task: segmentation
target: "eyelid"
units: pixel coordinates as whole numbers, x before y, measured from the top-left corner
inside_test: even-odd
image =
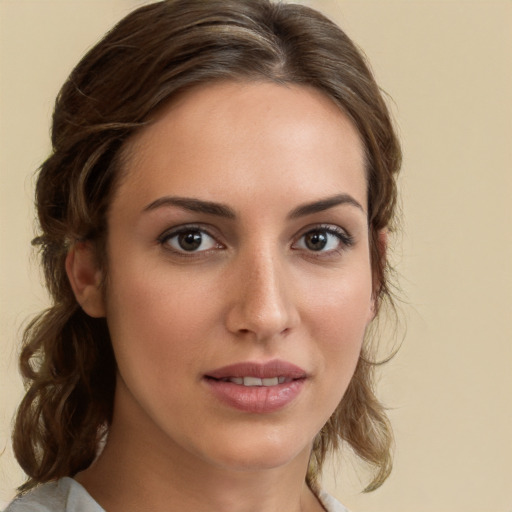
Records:
[[[203,225],[191,224],[183,224],[166,230],[157,237],[157,241],[165,250],[184,257],[197,257],[212,250],[224,248],[226,246],[221,242],[219,241],[219,237],[213,234],[212,231]],[[169,240],[183,233],[191,232],[192,231],[197,231],[211,238],[215,243],[215,247],[196,251],[191,251],[179,250],[170,246],[170,244],[166,244]]]
[[[182,257],[199,257],[211,251],[226,248],[225,244],[219,240],[220,236],[211,232],[216,230],[201,224],[182,224],[184,225],[175,226],[166,230],[157,237],[157,241],[165,250]],[[354,237],[345,229],[335,224],[312,224],[302,229],[296,237],[295,235],[292,245],[292,249],[305,251],[317,257],[326,256],[330,254],[337,253],[349,248],[355,243]],[[197,231],[204,234],[215,242],[215,246],[208,249],[193,251],[180,250],[172,247],[166,243],[169,239],[190,231]],[[339,239],[339,246],[334,249],[317,251],[303,247],[297,247],[298,243],[307,235],[316,232],[325,232]]]
[[[354,245],[355,241],[353,236],[345,229],[333,224],[320,224],[316,225],[311,225],[304,228],[296,238],[296,241],[292,244],[292,248],[304,237],[310,233],[319,232],[326,232],[338,238],[341,248],[333,249],[326,251],[316,251],[305,248],[303,249],[313,254],[315,254],[319,256],[323,254],[325,255],[348,248]]]

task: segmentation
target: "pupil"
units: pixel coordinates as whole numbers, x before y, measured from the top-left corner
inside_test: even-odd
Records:
[[[178,238],[179,244],[182,249],[186,251],[191,251],[195,250],[200,247],[202,240],[202,236],[200,232],[188,232],[180,234]]]
[[[309,249],[314,251],[318,251],[322,249],[326,246],[327,242],[327,237],[325,233],[315,232],[317,233],[311,233],[306,236],[306,245]]]

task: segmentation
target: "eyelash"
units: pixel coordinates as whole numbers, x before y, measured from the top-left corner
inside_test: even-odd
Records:
[[[186,225],[178,228],[167,231],[160,235],[157,240],[165,249],[174,253],[182,257],[197,257],[213,249],[221,249],[225,247],[223,244],[217,241],[215,236],[211,235],[206,228],[195,225]],[[187,251],[184,249],[173,248],[169,243],[173,238],[179,237],[179,235],[191,234],[192,233],[199,233],[204,236],[205,235],[210,238],[213,242],[214,247],[205,250],[197,251]],[[202,239],[200,243],[204,243]]]
[[[198,257],[213,250],[220,249],[224,249],[225,245],[219,242],[208,230],[203,227],[195,225],[185,225],[165,232],[157,238],[158,243],[162,245],[165,249],[174,253],[181,257]],[[318,225],[302,233],[292,245],[292,249],[299,250],[305,250],[310,256],[319,257],[324,257],[334,254],[338,254],[344,250],[353,246],[355,242],[353,237],[343,229],[337,226],[329,225]],[[212,247],[198,251],[194,250],[187,251],[186,249],[173,247],[168,243],[173,239],[184,234],[200,233],[203,237],[205,235],[212,240]],[[295,247],[308,235],[313,235],[316,234],[326,234],[338,238],[338,247],[325,251],[321,250],[317,251],[305,247],[299,248]],[[204,243],[203,238],[199,243]],[[327,240],[326,244],[330,243]]]
[[[354,238],[342,228],[332,225],[318,225],[302,233],[298,240],[303,240],[308,235],[321,233],[333,236],[337,239],[338,243],[336,248],[326,251],[319,251],[304,249],[312,256],[319,257],[323,257],[334,254],[338,254],[344,250],[353,246],[355,242]],[[298,243],[296,241],[294,245]]]

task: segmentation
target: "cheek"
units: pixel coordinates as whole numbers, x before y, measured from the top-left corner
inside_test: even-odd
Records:
[[[322,371],[326,378],[326,384],[336,393],[332,393],[334,406],[341,399],[351,379],[356,367],[367,327],[372,318],[372,289],[370,272],[355,272],[345,279],[333,280],[328,286],[320,287],[316,289],[305,307],[307,314],[306,324],[311,338],[315,339],[322,355]]]
[[[119,267],[111,277],[110,287],[107,293],[107,318],[114,348],[120,371],[127,367],[131,373],[135,371],[152,375],[156,378],[162,378],[163,374],[176,373],[186,369],[187,361],[194,352],[195,346],[202,337],[198,333],[209,314],[210,305],[208,300],[203,300],[204,293],[189,279],[182,280],[178,278],[170,279],[157,269],[141,265],[136,269]]]
[[[364,333],[367,326],[373,317],[372,283],[369,271],[350,271],[348,275],[327,280],[311,289],[302,307],[309,319],[309,323],[314,326],[316,332],[323,334],[322,339],[336,340],[350,342],[356,342]]]

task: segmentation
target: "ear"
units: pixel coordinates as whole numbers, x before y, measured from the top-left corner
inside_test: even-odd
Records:
[[[98,266],[96,255],[94,248],[90,242],[76,242],[70,249],[67,255],[65,263],[66,272],[71,286],[77,301],[85,312],[92,317],[99,318],[105,316],[105,308],[103,294],[101,288],[102,274]]]
[[[384,268],[386,262],[388,243],[388,229],[384,228],[377,233],[376,240],[376,256],[380,261],[380,265]],[[373,288],[370,312],[370,322],[374,319],[378,311],[378,305],[377,303],[382,282],[382,277],[376,272],[374,272],[373,283]]]

